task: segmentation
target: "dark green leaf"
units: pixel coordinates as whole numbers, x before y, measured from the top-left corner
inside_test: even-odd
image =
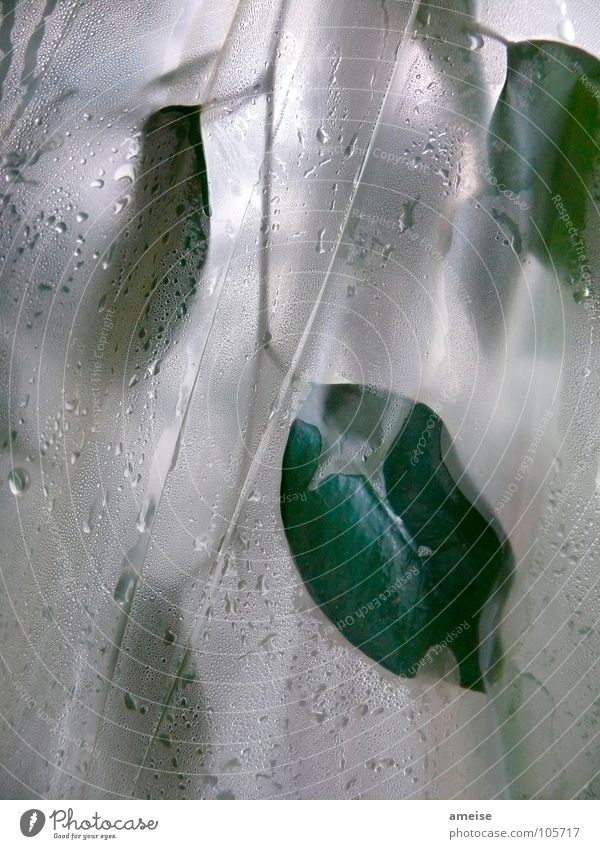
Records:
[[[483,690],[479,637],[481,613],[509,562],[508,551],[493,528],[456,487],[441,458],[442,422],[427,406],[355,385],[315,385],[291,428],[284,456],[280,497],[282,518],[290,549],[310,595],[351,643],[392,672],[412,677],[433,646],[447,644],[458,661],[462,686]]]
[[[507,45],[507,77],[490,125],[489,163],[494,176],[500,186],[515,193],[530,192],[530,214],[535,224],[531,229],[529,247],[541,261],[553,264],[562,276],[580,283],[586,282],[587,251],[585,247],[586,214],[591,204],[591,194],[598,155],[599,100],[600,94],[600,62],[580,49],[552,42],[538,41]]]

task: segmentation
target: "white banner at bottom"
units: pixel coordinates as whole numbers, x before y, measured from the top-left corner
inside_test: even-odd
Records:
[[[234,810],[218,801],[49,801],[40,799],[28,801],[0,801],[0,823],[3,846],[38,846],[71,844],[129,846],[165,846],[174,841],[178,845],[274,848],[281,849],[287,845],[360,847],[375,844],[379,837],[403,847],[418,841],[421,845],[461,847],[524,847],[530,845],[595,849],[600,845],[599,827],[600,803],[593,801],[558,801],[554,800],[485,802],[423,800],[419,801],[363,801],[359,804],[346,801],[238,801]]]

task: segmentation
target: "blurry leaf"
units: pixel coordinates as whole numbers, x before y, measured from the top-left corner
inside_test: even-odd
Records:
[[[478,652],[480,615],[507,561],[505,548],[492,527],[458,489],[443,463],[440,442],[443,423],[427,406],[353,385],[315,386],[291,429],[284,457],[280,497],[283,522],[288,543],[309,593],[348,640],[388,670],[411,677],[427,662],[426,653],[435,645],[447,643],[458,661],[462,686],[478,690],[484,689]],[[392,409],[405,417],[398,435],[386,436],[386,417]]]
[[[507,45],[507,74],[505,84],[491,121],[489,161],[498,182],[515,193],[531,191],[531,214],[533,221],[530,249],[545,263],[554,263],[559,274],[579,279],[582,271],[585,238],[586,214],[598,151],[600,63],[582,50],[562,44],[539,41]],[[564,207],[558,210],[556,198],[558,194]],[[573,225],[564,217],[563,208]]]

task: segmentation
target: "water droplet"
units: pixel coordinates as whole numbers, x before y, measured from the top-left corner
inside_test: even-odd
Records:
[[[344,151],[344,157],[349,158],[354,154],[358,137],[356,133],[352,138],[350,142],[346,147]]]
[[[123,210],[128,204],[131,196],[127,195],[126,197],[115,202],[113,209],[115,215],[120,214]]]
[[[208,547],[205,539],[199,537],[194,539],[193,545],[194,551],[206,551]]]
[[[484,45],[484,40],[482,36],[478,33],[472,32],[468,32],[469,46],[470,50],[480,50]]]
[[[152,362],[148,367],[148,369],[150,376],[155,376],[159,374],[160,370],[161,362],[161,358],[158,358]]]
[[[325,227],[319,231],[318,235],[316,251],[320,254],[325,253],[325,248],[323,245],[323,239],[325,232]]]
[[[128,710],[139,711],[140,709],[138,701],[128,692],[126,692],[124,698],[125,705]]]
[[[14,496],[19,496],[23,494],[29,486],[30,480],[28,472],[21,468],[14,468],[10,473],[8,477],[9,487]]]
[[[128,563],[122,571],[117,582],[114,592],[114,599],[123,607],[128,606],[132,600],[136,588],[138,576],[134,569]]]
[[[417,198],[408,200],[404,202],[401,213],[398,220],[401,233],[412,229],[414,225],[414,211],[419,199],[417,196]]]
[[[330,141],[330,137],[328,133],[321,127],[319,127],[316,133],[317,140],[321,143],[325,144]]]
[[[567,41],[571,42],[575,42],[576,37],[575,31],[571,20],[567,17],[563,17],[558,25],[558,33],[560,37]]]
[[[115,170],[114,179],[117,181],[125,179],[132,183],[134,182],[135,178],[135,171],[134,167],[132,163],[124,163]]]
[[[590,290],[587,286],[583,286],[576,289],[573,293],[573,297],[576,302],[579,303],[587,299],[590,295]]]
[[[153,521],[156,509],[156,503],[154,497],[147,497],[145,500],[139,514],[136,526],[139,532],[143,533],[149,530]]]

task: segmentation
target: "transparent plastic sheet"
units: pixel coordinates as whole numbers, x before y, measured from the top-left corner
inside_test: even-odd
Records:
[[[507,76],[507,41],[561,40],[597,54],[598,17],[588,5],[549,3],[524,12],[507,4],[276,4],[149,4],[138,10],[25,3],[3,19],[3,306],[2,595],[2,795],[6,797],[276,798],[462,798],[598,796],[596,731],[598,682],[597,577],[597,292],[583,290],[536,250],[536,202],[547,186],[511,186],[514,197],[500,194],[492,138]],[[303,584],[282,527],[280,489],[285,442],[310,383],[361,384],[426,404],[438,413],[446,428],[445,464],[465,495],[486,505],[511,547],[515,568],[497,609],[488,608],[483,626],[503,647],[502,665],[484,694],[460,687],[451,650],[434,654],[413,679],[401,679],[354,648],[316,605]],[[585,233],[589,264],[596,269],[596,186],[590,175]]]

